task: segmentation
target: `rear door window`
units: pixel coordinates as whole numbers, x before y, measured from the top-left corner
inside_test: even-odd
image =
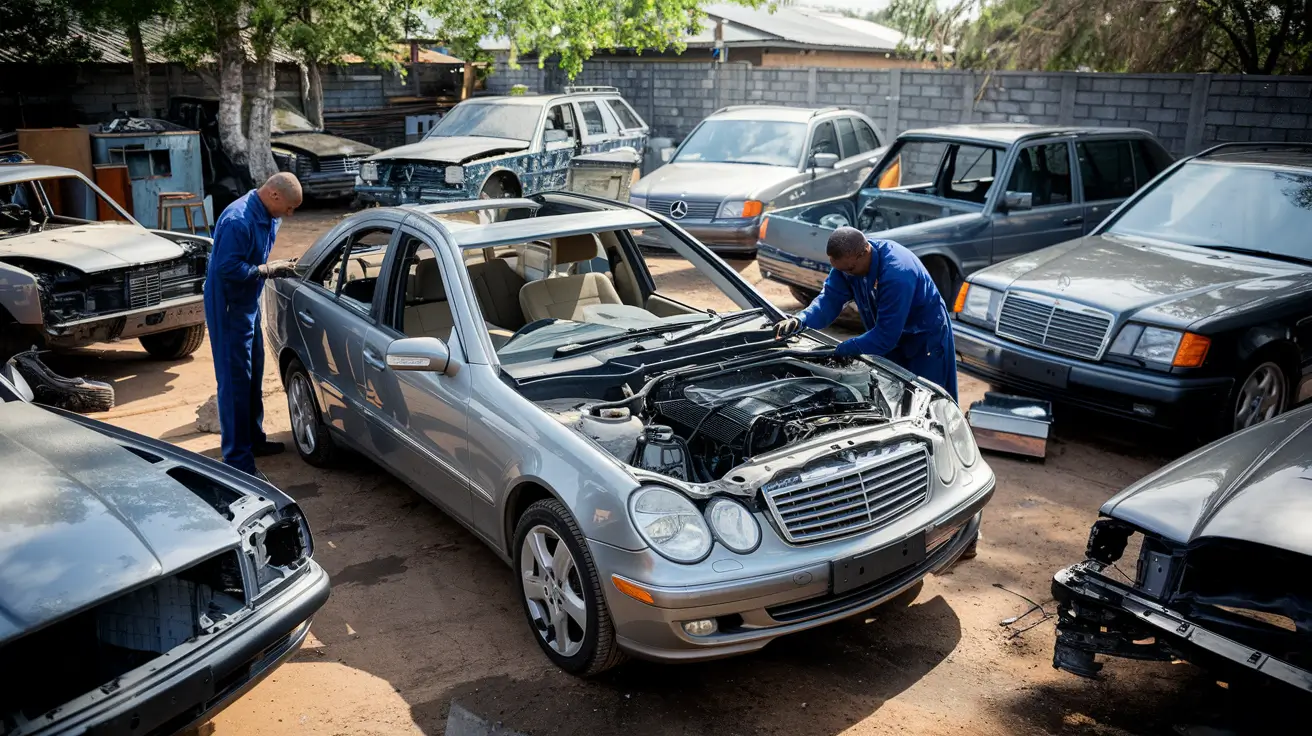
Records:
[[[1006,191],[1032,194],[1032,207],[1038,207],[1068,204],[1072,202],[1072,184],[1068,146],[1066,142],[1062,142],[1029,146],[1020,151]]]
[[[858,141],[855,129],[852,123],[852,119],[847,117],[843,117],[835,120],[841,151],[840,157],[847,158],[858,155],[861,151]]]
[[[1144,139],[1140,139],[1131,142],[1133,162],[1137,187],[1141,187],[1172,164],[1172,160],[1169,154],[1159,145],[1152,141]]]
[[[1130,196],[1136,189],[1136,174],[1129,140],[1089,140],[1077,142],[1076,147],[1085,199],[1086,202],[1120,199]]]
[[[826,121],[817,125],[813,134],[809,153],[813,156],[819,153],[841,155],[838,140],[835,132],[833,123]]]
[[[621,127],[626,130],[640,129],[643,125],[636,115],[623,100],[617,99],[607,99],[607,104],[619,122]]]
[[[590,101],[582,101],[578,103],[586,132],[588,136],[603,136],[614,131],[608,130],[605,117],[596,102]]]
[[[871,127],[862,120],[854,117],[853,122],[861,153],[864,152],[872,151],[879,147],[879,142],[877,136]]]

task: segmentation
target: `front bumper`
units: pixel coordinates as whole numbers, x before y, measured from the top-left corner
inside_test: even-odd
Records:
[[[829,546],[829,556],[812,555],[815,560],[769,573],[692,586],[653,585],[640,578],[644,560],[654,554],[649,551],[627,551],[590,541],[592,555],[603,575],[603,585],[621,649],[637,657],[660,662],[705,661],[759,650],[776,638],[844,619],[879,605],[908,590],[925,577],[953,565],[978,534],[982,509],[991,497],[994,487],[991,472],[986,483],[964,503],[934,518],[930,525],[913,517],[883,529]],[[832,562],[849,556],[903,544],[912,528],[948,529],[962,525],[950,540],[929,551],[923,561],[850,591],[834,594],[831,579]],[[710,619],[736,624],[708,636],[693,636],[683,631],[682,622]],[[655,603],[648,605],[619,592],[610,579],[613,573],[650,591]],[[826,545],[791,548],[793,560]]]
[[[263,679],[301,646],[309,631],[310,620],[329,597],[329,580],[325,571],[311,559],[301,574],[273,599],[265,603],[245,619],[224,630],[187,643],[112,682],[62,706],[16,732],[14,736],[34,736],[70,732],[139,734],[152,736],[175,733],[204,723]]]
[[[757,258],[761,272],[764,278],[819,293],[831,270],[830,266],[786,253],[772,246],[762,243],[758,245]]]
[[[361,201],[368,204],[378,204],[382,206],[398,206],[408,204],[423,204],[462,201],[478,198],[477,193],[471,194],[464,188],[430,187],[417,186],[399,187],[357,184],[353,190]]]
[[[1059,615],[1053,666],[1080,676],[1094,677],[1103,666],[1094,660],[1096,654],[1151,660],[1187,659],[1203,666],[1241,676],[1263,675],[1308,693],[1312,693],[1312,673],[1194,624],[1181,614],[1158,604],[1129,587],[1102,574],[1105,566],[1091,559],[1058,571],[1053,578],[1052,593],[1057,602]]]
[[[340,172],[342,173],[312,173],[302,176],[298,176],[304,195],[309,198],[326,199],[345,198],[354,194],[356,174],[352,173]]]
[[[681,227],[700,242],[719,255],[751,257],[757,253],[757,240],[760,223],[759,217],[745,220],[740,219],[720,221],[674,221]],[[640,246],[668,250],[668,246],[658,240],[639,237],[637,241]]]
[[[1229,395],[1233,382],[1230,377],[1188,378],[1125,367],[1096,364],[1062,356],[1000,338],[992,333],[957,320],[953,322],[954,339],[960,368],[972,376],[1015,392],[1160,426],[1181,427],[1198,422],[1213,423]]]
[[[48,347],[67,348],[79,347],[98,342],[135,338],[205,323],[203,295],[197,295],[164,301],[155,306],[86,318],[47,326],[46,331],[46,342]]]

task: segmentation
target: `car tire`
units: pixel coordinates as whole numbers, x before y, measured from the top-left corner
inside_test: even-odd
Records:
[[[520,597],[528,624],[538,645],[552,662],[570,674],[583,677],[593,676],[621,664],[627,658],[617,645],[613,621],[605,602],[601,580],[582,533],[564,504],[554,498],[536,501],[520,516],[514,537],[514,568],[519,574]],[[563,621],[567,632],[563,639],[557,634],[558,624]],[[565,567],[564,576],[556,576],[559,567]],[[576,616],[581,612],[586,620],[580,624]],[[567,555],[561,553],[562,544]]]
[[[925,261],[924,265],[946,305],[951,308],[956,298],[959,285],[954,268],[945,258],[933,257]]]
[[[1292,390],[1288,371],[1268,352],[1252,360],[1238,376],[1228,405],[1229,411],[1222,421],[1221,426],[1224,434],[1236,432],[1278,416],[1289,408]]]
[[[818,292],[794,286],[789,286],[789,291],[793,298],[797,301],[804,307],[809,306],[814,299],[818,296]]]
[[[144,349],[155,359],[164,360],[176,360],[190,355],[199,349],[205,338],[206,328],[205,324],[200,324],[140,337],[139,341]]]
[[[332,467],[342,454],[323,419],[315,395],[312,381],[303,365],[294,358],[285,370],[284,381],[292,427],[293,443],[302,459],[314,467]]]

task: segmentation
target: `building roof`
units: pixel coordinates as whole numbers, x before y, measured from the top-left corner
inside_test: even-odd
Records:
[[[85,38],[88,42],[100,55],[99,63],[124,64],[132,63],[129,41],[124,33],[118,31],[86,27],[75,21],[70,24],[70,33]],[[147,51],[147,63],[159,64],[168,63],[168,59],[154,51],[163,41],[167,29],[163,24],[153,21],[141,25],[143,41]],[[22,58],[12,49],[0,48],[0,62],[19,62]],[[276,63],[297,63],[296,58],[282,51],[275,49],[272,54]]]

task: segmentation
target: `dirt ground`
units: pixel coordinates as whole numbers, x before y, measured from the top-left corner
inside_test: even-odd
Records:
[[[286,403],[276,376],[266,374],[266,430],[290,446],[285,455],[260,461],[264,472],[300,502],[315,529],[316,557],[332,576],[332,596],[316,618],[307,647],[215,720],[217,734],[441,734],[452,699],[480,716],[530,734],[1139,734],[1170,733],[1180,724],[1214,720],[1234,709],[1229,692],[1192,665],[1117,661],[1107,665],[1103,681],[1087,681],[1052,669],[1051,572],[1079,558],[1098,505],[1120,489],[1168,460],[1163,436],[1060,413],[1047,460],[1039,462],[989,456],[997,478],[997,492],[987,510],[978,558],[927,580],[914,597],[837,624],[779,640],[757,655],[705,664],[661,667],[636,661],[589,682],[556,671],[540,652],[523,618],[513,575],[479,541],[399,482],[371,464],[327,473],[302,463],[291,448]],[[219,437],[195,431],[196,408],[215,392],[209,346],[183,362],[154,362],[133,342],[88,349],[58,361],[60,371],[113,381],[119,405],[102,419],[216,457]],[[273,257],[298,255],[342,214],[337,211],[304,211],[285,224]],[[659,276],[693,303],[703,296],[674,259],[657,259]],[[753,261],[734,265],[782,308],[798,308],[785,289],[762,280]],[[962,375],[961,404],[979,399],[986,387]]]

